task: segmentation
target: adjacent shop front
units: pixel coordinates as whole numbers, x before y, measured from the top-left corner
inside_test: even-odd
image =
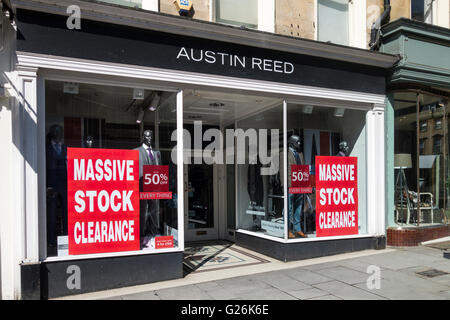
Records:
[[[402,58],[391,71],[388,81],[388,100],[386,116],[387,144],[387,171],[389,191],[387,216],[387,239],[389,245],[404,246],[414,246],[426,241],[450,235],[449,219],[450,215],[448,207],[449,199],[449,158],[448,121],[450,89],[450,70],[449,55],[450,34],[449,29],[406,19],[399,19],[382,27],[383,35],[380,51],[393,54],[400,54]]]
[[[385,154],[384,131],[385,71],[398,60],[395,56],[328,44],[291,38],[134,10],[114,8],[115,16],[108,5],[90,4],[89,11],[82,9],[82,29],[70,31],[66,26],[67,15],[56,5],[47,14],[23,3],[16,11],[18,89],[23,97],[18,103],[14,134],[22,153],[17,155],[24,183],[16,186],[24,200],[20,212],[25,222],[17,241],[24,249],[21,266],[21,291],[24,298],[47,298],[179,278],[183,276],[183,252],[186,242],[225,239],[283,261],[307,258],[385,246]],[[114,17],[120,12],[124,18],[120,23]]]

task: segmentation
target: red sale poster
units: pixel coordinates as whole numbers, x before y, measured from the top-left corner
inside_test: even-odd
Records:
[[[315,170],[316,184],[316,237],[358,234],[358,211],[357,166],[357,157],[316,156],[315,160],[316,164]]]
[[[90,149],[82,148],[68,148],[67,152],[68,200],[68,222],[69,254],[73,255],[112,252],[139,250],[139,155],[137,150]]]
[[[291,165],[291,186],[289,189],[289,194],[295,194],[312,193],[311,178],[310,172],[309,165]]]

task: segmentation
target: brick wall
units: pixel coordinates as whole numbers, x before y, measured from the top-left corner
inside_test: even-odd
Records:
[[[444,226],[428,227],[423,227],[402,229],[390,228],[387,229],[387,244],[391,246],[417,246],[422,242],[440,238],[450,236],[450,225],[442,225]]]

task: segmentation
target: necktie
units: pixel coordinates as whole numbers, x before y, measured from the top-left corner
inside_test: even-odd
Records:
[[[148,149],[147,150],[149,154],[149,158],[150,157],[152,164],[154,162],[154,158],[151,150],[150,148]]]

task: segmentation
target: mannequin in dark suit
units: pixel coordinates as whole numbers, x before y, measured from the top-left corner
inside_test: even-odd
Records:
[[[153,237],[160,233],[160,226],[159,200],[140,200],[140,235],[143,246],[146,246],[148,241],[151,240],[147,237]],[[140,190],[143,190],[143,165],[161,165],[161,155],[159,151],[153,150],[152,144],[153,140],[153,132],[150,130],[145,130],[142,139],[143,140],[142,145],[135,149],[139,151],[139,166]]]
[[[307,237],[303,232],[301,227],[301,223],[303,211],[304,199],[304,194],[289,194],[289,221],[290,225],[289,238],[303,237]],[[296,135],[292,135],[288,140],[288,182],[290,187],[291,179],[291,165],[301,165],[305,164],[303,154],[301,151],[301,138]]]
[[[46,151],[46,180],[47,202],[47,240],[50,247],[56,246],[57,235],[67,235],[67,162],[67,147],[62,143],[63,135],[63,128],[59,125],[52,125],[47,136]],[[62,222],[62,230],[57,230],[57,224],[59,218]]]
[[[339,144],[339,151],[337,155],[335,156],[341,156],[345,157],[347,154],[349,149],[348,144],[346,141],[341,141]]]

